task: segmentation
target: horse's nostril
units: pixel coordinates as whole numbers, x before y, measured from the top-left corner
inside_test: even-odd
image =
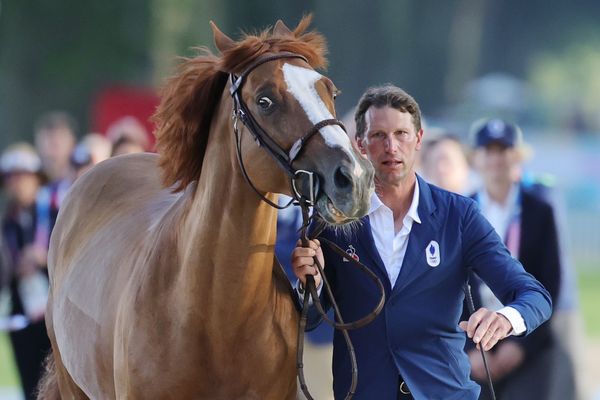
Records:
[[[335,172],[334,177],[335,186],[341,189],[347,189],[345,188],[351,187],[352,183],[348,176],[347,175],[344,171],[342,167],[338,167]]]

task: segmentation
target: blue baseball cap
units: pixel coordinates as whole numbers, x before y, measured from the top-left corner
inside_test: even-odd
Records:
[[[520,128],[516,125],[501,119],[490,119],[475,123],[474,136],[474,145],[476,148],[481,147],[485,147],[492,143],[496,143],[508,148],[509,147],[519,147],[522,143],[522,134]]]

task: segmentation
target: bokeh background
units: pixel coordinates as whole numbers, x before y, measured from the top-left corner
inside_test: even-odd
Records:
[[[343,92],[336,103],[340,116],[350,112],[365,87],[389,81],[408,90],[420,103],[428,126],[445,127],[466,140],[470,123],[483,116],[505,116],[520,124],[533,153],[525,168],[555,188],[563,203],[562,230],[569,258],[576,274],[579,293],[577,305],[583,313],[585,334],[584,359],[578,360],[587,398],[600,399],[600,264],[600,14],[599,0],[544,1],[490,0],[303,0],[147,0],[94,1],[66,0],[0,0],[0,150],[16,140],[32,141],[34,120],[43,112],[60,109],[70,112],[78,121],[80,136],[93,131],[102,132],[111,121],[109,108],[124,99],[120,106],[147,109],[155,104],[157,89],[176,63],[176,56],[194,56],[193,46],[205,45],[214,49],[209,21],[213,19],[222,30],[236,39],[243,31],[252,32],[273,24],[279,17],[292,28],[306,12],[314,13],[313,26],[325,35],[329,44],[329,76]],[[0,335],[0,398],[13,398],[17,380],[6,338]]]

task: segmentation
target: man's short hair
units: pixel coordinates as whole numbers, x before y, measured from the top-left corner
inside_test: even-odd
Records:
[[[411,115],[416,132],[421,131],[421,113],[418,104],[415,99],[403,90],[391,84],[387,84],[382,86],[374,87],[369,88],[362,96],[359,101],[355,114],[356,132],[356,138],[362,138],[366,130],[366,124],[365,115],[368,109],[372,106],[377,108],[390,107],[403,112],[407,112]]]

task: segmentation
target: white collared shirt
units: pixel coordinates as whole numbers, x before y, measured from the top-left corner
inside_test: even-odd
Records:
[[[395,232],[394,216],[392,210],[383,203],[374,192],[371,198],[371,207],[368,214],[371,226],[371,230],[376,247],[385,266],[390,282],[393,288],[400,272],[406,252],[410,233],[414,222],[421,223],[418,213],[419,197],[420,195],[419,184],[416,180],[412,201],[408,211],[403,220],[402,227],[398,233]]]
[[[513,185],[510,190],[505,204],[499,203],[490,198],[486,190],[483,190],[478,193],[478,199],[480,207],[482,213],[490,223],[503,240],[506,236],[508,226],[519,206],[517,203],[519,189],[518,185]]]

